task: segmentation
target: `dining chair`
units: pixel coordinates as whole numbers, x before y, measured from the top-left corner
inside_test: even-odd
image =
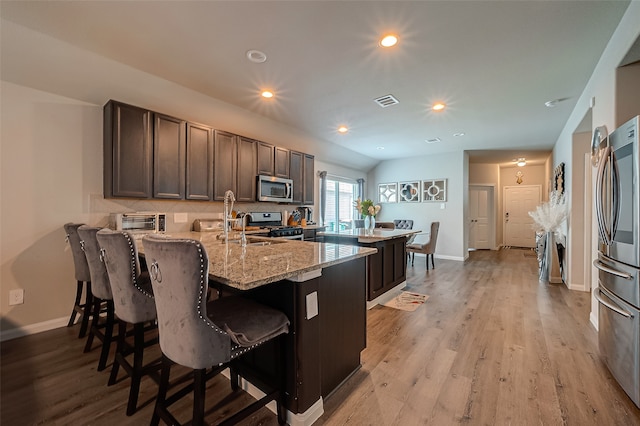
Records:
[[[113,335],[113,327],[115,322],[114,315],[114,305],[110,282],[96,235],[101,228],[84,225],[77,229],[78,235],[84,243],[83,248],[88,264],[91,276],[93,302],[91,312],[92,321],[89,330],[84,350],[85,353],[90,351],[95,337],[102,342],[102,347],[97,370],[100,371],[105,370]],[[105,314],[104,319],[100,314]]]
[[[66,223],[64,226],[66,237],[66,241],[70,246],[73,258],[74,266],[75,278],[77,282],[75,301],[67,327],[73,326],[75,322],[77,314],[81,315],[81,324],[78,337],[83,338],[86,334],[89,322],[92,303],[91,278],[89,267],[84,251],[82,249],[82,243],[77,231],[78,228],[84,224],[80,223]],[[85,300],[82,304],[82,297],[84,291],[85,296]]]
[[[103,251],[103,257],[107,270],[113,296],[115,314],[118,324],[117,346],[108,385],[116,384],[119,368],[122,367],[131,379],[129,395],[126,412],[128,417],[137,411],[137,403],[141,381],[144,376],[148,376],[158,383],[159,379],[160,357],[144,364],[144,350],[158,342],[156,319],[156,308],[148,271],[142,272],[136,242],[129,232],[103,229],[96,233],[98,242]],[[133,344],[127,338],[131,333],[127,334],[127,329],[132,326]],[[127,360],[133,354],[133,361]]]
[[[284,397],[285,369],[284,334],[288,332],[289,321],[285,314],[280,311],[239,296],[230,296],[207,302],[209,257],[206,250],[198,241],[187,239],[175,239],[150,235],[143,238],[145,254],[150,273],[157,310],[160,344],[163,355],[163,364],[156,405],[151,424],[158,425],[161,418],[168,424],[179,424],[169,408],[173,403],[193,392],[193,425],[204,425],[206,379],[213,377],[229,366],[232,392],[239,389],[237,363],[241,358],[262,345],[277,338],[274,342],[276,350],[276,383],[266,387],[261,382],[265,396],[225,420],[221,424],[235,424],[271,401],[276,401],[278,421],[281,425],[285,422]],[[170,386],[170,372],[173,363],[192,369],[192,377],[186,385],[180,380],[181,388],[167,397],[167,392],[174,386]]]
[[[418,234],[415,239],[411,244],[407,244],[407,252],[411,254],[411,264],[413,267],[414,261],[415,253],[421,253],[426,255],[426,267],[429,271],[429,258],[431,258],[432,267],[435,268],[434,261],[434,256],[439,228],[439,222],[431,222],[429,238],[427,241],[423,242],[419,240],[420,236],[425,234]]]

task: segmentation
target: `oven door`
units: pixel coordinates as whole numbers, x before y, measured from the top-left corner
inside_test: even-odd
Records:
[[[638,407],[640,406],[640,311],[617,297],[602,287],[594,289],[594,297],[599,301],[599,330],[598,334],[600,354],[612,374],[623,389]]]

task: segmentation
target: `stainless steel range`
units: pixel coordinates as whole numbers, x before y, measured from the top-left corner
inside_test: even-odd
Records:
[[[301,227],[283,226],[283,216],[281,212],[250,212],[246,226],[256,226],[268,231],[268,237],[275,237],[291,239],[296,239],[303,240],[303,230]]]

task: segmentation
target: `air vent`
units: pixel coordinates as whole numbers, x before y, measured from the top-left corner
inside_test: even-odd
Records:
[[[384,108],[394,105],[398,104],[399,102],[394,96],[389,94],[378,98],[373,100],[378,104],[378,105]]]

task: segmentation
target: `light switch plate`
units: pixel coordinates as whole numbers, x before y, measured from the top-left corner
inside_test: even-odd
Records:
[[[186,223],[188,220],[188,214],[186,213],[174,213],[174,223]]]
[[[317,292],[313,292],[306,295],[306,319],[308,320],[318,315],[318,305]]]
[[[445,203],[441,203],[440,206],[441,209],[445,209],[446,205]]]

